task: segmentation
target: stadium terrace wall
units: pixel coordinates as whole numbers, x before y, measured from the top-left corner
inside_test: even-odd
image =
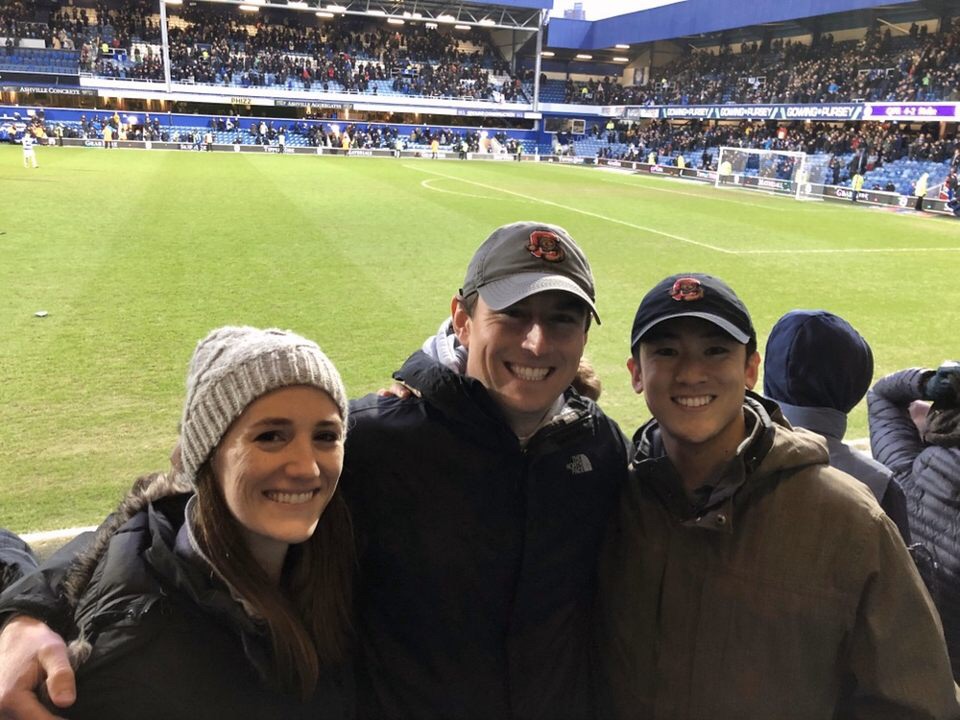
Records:
[[[21,72],[5,70],[0,70],[0,90],[17,90],[17,86],[25,86],[35,88],[51,88],[53,92],[58,89],[76,91],[68,94],[81,94],[79,74]],[[95,94],[95,91],[86,90],[86,94]],[[25,93],[29,90],[19,90]]]
[[[288,155],[327,155],[351,157],[381,157],[385,158],[396,157],[395,151],[387,149],[361,148],[345,149],[333,147],[286,146],[282,154]],[[129,141],[112,141],[112,145],[117,148],[151,150],[206,151],[206,146],[199,142]],[[276,145],[234,145],[215,143],[210,146],[210,151],[261,154],[281,154],[280,148]],[[61,143],[65,147],[103,148],[105,141],[97,138],[65,138]],[[431,151],[422,149],[410,149],[401,151],[401,158],[428,156]],[[457,157],[457,152],[440,151],[436,154],[440,159]],[[510,155],[504,155],[489,158],[511,161],[515,158]],[[485,159],[478,154],[468,153],[469,159]]]
[[[150,100],[266,106],[336,107],[375,112],[424,113],[447,115],[540,119],[540,112],[534,112],[532,104],[461,100],[449,98],[439,98],[362,94],[312,92],[300,90],[287,90],[282,87],[251,88],[171,83],[169,87],[161,82],[128,81],[85,76],[80,78],[81,87],[95,89],[99,96],[133,98]]]
[[[0,105],[0,120],[18,115],[25,120],[32,114],[42,109],[47,123],[70,122],[79,122],[82,115],[94,121],[113,117],[114,110],[69,109],[37,106],[18,106]],[[289,125],[296,122],[312,126],[337,124],[341,127],[351,124],[396,128],[401,134],[409,134],[416,128],[423,128],[425,124],[368,122],[330,118],[315,120],[258,115],[240,117],[241,130],[247,130],[253,125],[263,120]],[[187,128],[207,127],[212,119],[226,117],[229,111],[225,107],[225,113],[218,114],[149,113],[152,117],[160,120],[162,129],[177,130]],[[499,128],[486,124],[482,126],[449,126],[430,124],[429,129],[448,129],[458,133],[483,130],[491,132],[505,132],[509,138],[532,142],[540,140],[538,131]],[[125,120],[133,115],[140,125],[147,112],[122,112],[120,117]],[[168,143],[178,147],[182,143]],[[88,139],[93,143],[100,140]],[[160,143],[153,143],[158,148]],[[311,153],[316,149],[310,148]]]
[[[649,119],[782,120],[857,121],[861,120],[884,121],[929,122],[933,121],[960,122],[960,102],[901,102],[872,102],[868,103],[845,103],[810,105],[776,104],[738,105],[639,106],[627,106],[620,110],[620,117],[632,120]],[[605,107],[601,112],[608,116],[616,116],[617,107]]]

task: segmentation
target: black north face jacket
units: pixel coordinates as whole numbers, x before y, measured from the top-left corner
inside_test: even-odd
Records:
[[[589,622],[598,553],[605,526],[626,475],[628,445],[618,427],[590,401],[569,390],[563,412],[522,448],[482,383],[450,371],[419,351],[394,375],[423,395],[405,400],[369,396],[353,403],[342,488],[352,511],[360,549],[358,699],[361,717],[461,720],[579,719],[593,717]]]

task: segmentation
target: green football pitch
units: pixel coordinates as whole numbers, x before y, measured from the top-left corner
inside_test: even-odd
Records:
[[[0,526],[26,531],[94,523],[106,515],[138,473],[164,468],[176,436],[186,365],[196,341],[213,327],[230,322],[290,328],[318,341],[338,365],[354,397],[388,384],[390,373],[441,324],[473,250],[499,224],[532,218],[565,226],[586,249],[596,276],[602,325],[591,330],[587,352],[603,380],[602,404],[629,435],[647,417],[643,400],[632,393],[624,366],[633,312],[642,294],[659,279],[674,272],[703,271],[726,278],[751,308],[762,346],[775,319],[792,308],[826,308],[849,319],[872,343],[878,376],[911,365],[934,365],[960,354],[960,223],[945,219],[727,190],[657,177],[542,164],[38,148],[39,170],[23,169],[19,147],[2,146],[0,155]],[[867,436],[864,404],[853,412],[848,438]]]

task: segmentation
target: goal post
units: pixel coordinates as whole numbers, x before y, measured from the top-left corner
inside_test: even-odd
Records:
[[[803,152],[753,148],[742,148],[723,146],[719,152],[715,187],[732,186],[750,190],[794,196],[799,199],[806,185],[811,183],[807,154]]]
[[[828,181],[831,173],[829,164],[833,156],[829,154],[823,154],[807,155],[801,169],[801,174],[796,177],[796,199],[802,201],[823,201],[825,188],[829,185]]]

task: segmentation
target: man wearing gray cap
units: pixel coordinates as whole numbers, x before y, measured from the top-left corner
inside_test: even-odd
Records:
[[[626,473],[626,443],[618,427],[591,402],[571,390],[592,318],[598,321],[592,272],[581,250],[562,228],[524,221],[498,228],[475,253],[460,291],[452,298],[450,319],[438,337],[408,359],[394,377],[415,392],[410,399],[366,397],[353,405],[343,489],[354,515],[360,553],[358,693],[361,715],[370,718],[535,719],[593,718],[588,621],[601,536]]]

